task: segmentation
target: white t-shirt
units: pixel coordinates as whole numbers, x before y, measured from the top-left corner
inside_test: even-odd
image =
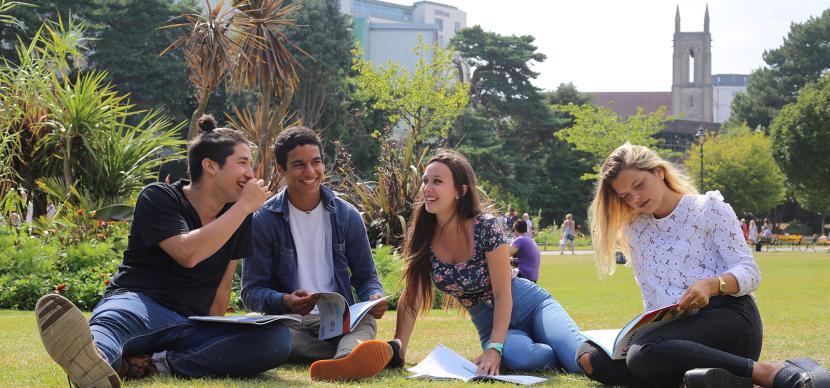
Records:
[[[672,213],[658,220],[651,215],[643,215],[636,218],[623,230],[628,241],[636,280],[640,288],[646,311],[678,302],[684,291],[697,280],[729,273],[737,279],[739,290],[734,296],[750,295],[759,285],[761,278],[760,271],[744,239],[739,222],[731,206],[724,202],[720,192],[712,191],[702,195],[684,195]]]
[[[527,221],[526,219],[527,231],[525,234],[526,236],[531,237],[532,237],[532,223],[531,219],[528,219]]]
[[[289,201],[289,223],[296,251],[297,265],[298,286],[310,293],[323,292],[333,292],[335,288],[333,270],[332,243],[332,234],[330,214],[320,202],[312,211],[308,212],[297,209]]]

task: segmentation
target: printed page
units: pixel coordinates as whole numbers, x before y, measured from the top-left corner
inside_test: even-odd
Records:
[[[415,366],[407,369],[416,374],[409,378],[424,377],[443,379],[458,379],[467,381],[475,377],[476,365],[467,360],[443,345],[439,343],[435,349],[428,354],[427,357]]]
[[[599,347],[611,357],[613,354],[614,344],[620,329],[605,329],[603,330],[597,330],[581,331],[580,333],[593,343]]]
[[[189,319],[199,321],[209,322],[232,323],[262,325],[282,320],[291,320],[299,322],[301,320],[297,317],[286,315],[252,315],[250,316],[190,316]]]
[[[329,339],[343,334],[349,331],[344,331],[344,327],[347,311],[347,304],[344,298],[340,295],[336,293],[319,293],[319,298],[316,305],[320,315],[320,324],[319,339]]]
[[[426,358],[417,365],[407,370],[416,374],[408,377],[412,378],[455,379],[462,380],[466,382],[476,380],[497,380],[524,385],[530,385],[540,383],[546,381],[547,379],[534,376],[510,375],[486,376],[476,376],[476,365],[443,345],[439,344]]]
[[[361,320],[365,317],[369,310],[377,304],[381,302],[390,298],[390,296],[386,296],[376,300],[357,303],[354,304],[349,307],[350,313],[350,331],[353,331]]]

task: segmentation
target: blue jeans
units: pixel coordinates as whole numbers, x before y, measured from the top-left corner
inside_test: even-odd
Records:
[[[502,357],[502,365],[509,370],[525,370],[562,369],[571,373],[583,373],[576,361],[576,350],[586,340],[579,332],[579,327],[557,301],[543,288],[526,279],[514,278],[511,283],[513,306]],[[477,330],[484,350],[490,338],[493,323],[494,303],[480,303],[467,309]]]
[[[125,290],[118,290],[105,296],[94,309],[89,322],[94,341],[114,369],[118,370],[123,356],[140,355],[159,353],[156,357],[163,357],[172,374],[185,377],[225,376],[240,377],[251,376],[276,367],[287,359],[291,346],[289,330],[281,324],[272,324],[260,326],[219,323],[193,322],[186,317],[158,303],[149,296]]]

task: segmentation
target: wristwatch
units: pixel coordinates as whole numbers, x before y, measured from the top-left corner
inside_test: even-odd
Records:
[[[719,282],[719,288],[718,286],[719,291],[719,295],[725,295],[727,290],[726,289],[727,284],[726,283],[723,277],[719,276],[717,276],[717,278]]]
[[[502,356],[504,344],[502,343],[493,342],[488,344],[486,348],[487,350],[492,349],[493,349],[497,350],[500,356]]]

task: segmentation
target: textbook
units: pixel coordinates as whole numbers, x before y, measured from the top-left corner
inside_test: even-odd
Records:
[[[327,339],[349,333],[355,329],[358,324],[368,313],[371,308],[382,301],[387,300],[390,296],[386,296],[375,300],[356,303],[349,306],[344,297],[339,294],[330,292],[316,293],[318,299],[316,304],[320,317],[320,324],[319,339]]]
[[[228,323],[250,324],[255,325],[263,325],[282,320],[292,320],[300,323],[300,319],[295,316],[287,315],[263,315],[254,313],[253,314],[238,316],[190,316],[189,319],[199,321],[209,322]]]
[[[547,379],[535,376],[513,375],[484,375],[480,376],[476,374],[477,366],[473,363],[441,344],[438,344],[435,349],[430,352],[425,359],[413,367],[406,369],[414,374],[407,378],[456,379],[466,382],[475,381],[487,381],[491,382],[500,381],[508,382],[521,385],[532,385],[546,381]]]
[[[625,359],[630,347],[637,338],[661,324],[674,319],[690,315],[696,313],[698,309],[684,310],[680,309],[677,304],[667,306],[646,312],[636,317],[621,329],[592,330],[579,332],[589,340],[602,349],[614,360]]]

